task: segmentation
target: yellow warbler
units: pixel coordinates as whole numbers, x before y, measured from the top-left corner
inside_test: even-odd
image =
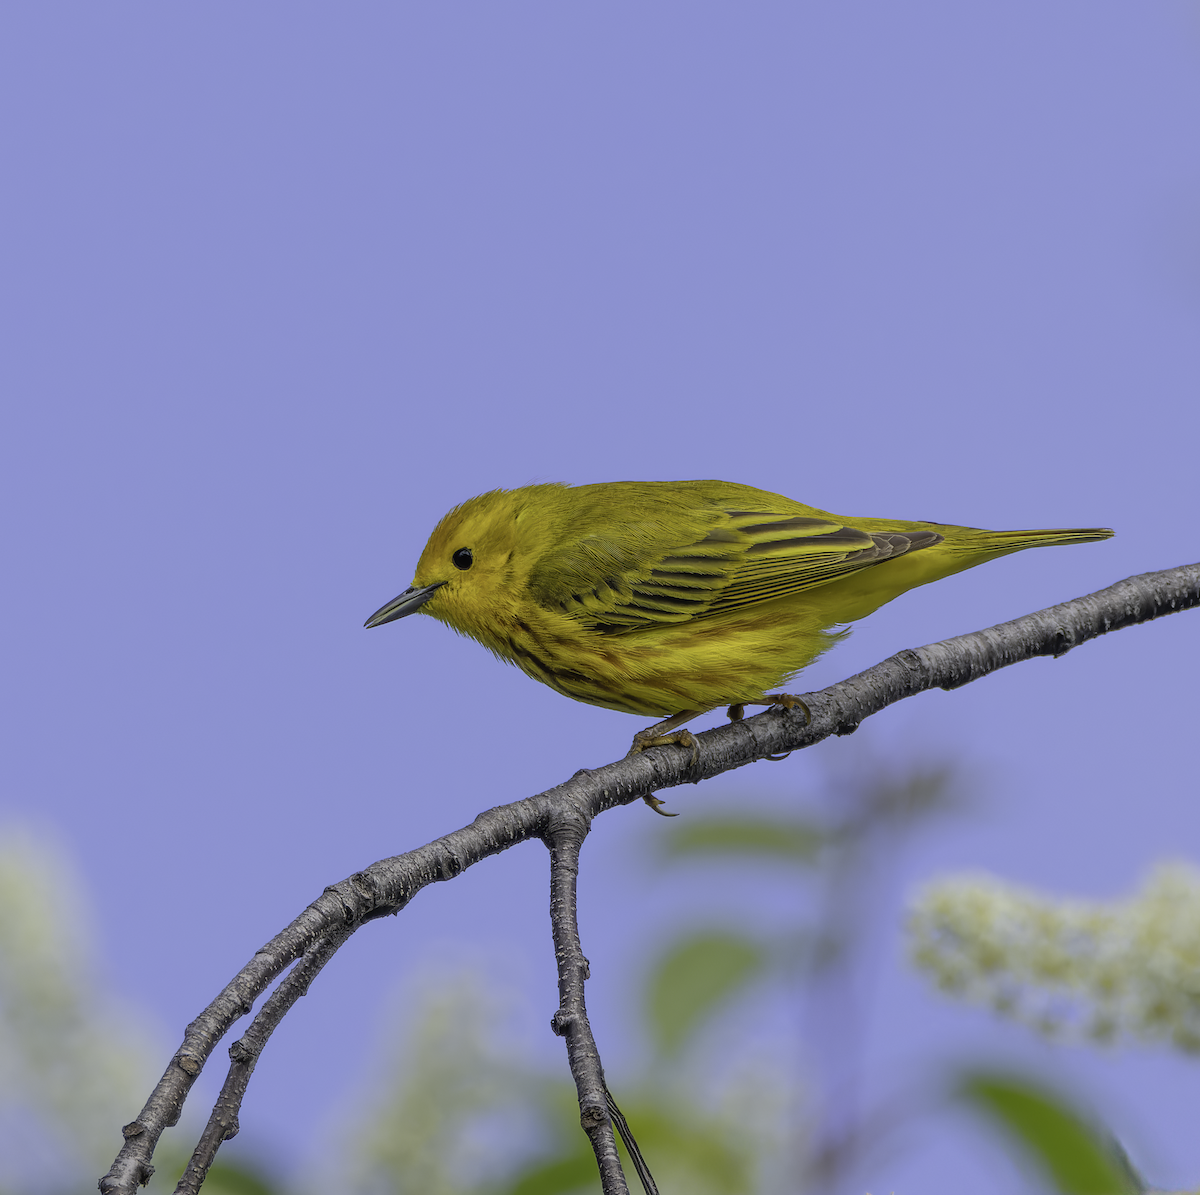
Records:
[[[636,735],[633,750],[661,742],[695,743],[688,732],[665,733],[720,704],[738,718],[745,704],[796,703],[776,690],[837,640],[833,628],[862,618],[907,590],[1024,548],[1106,539],[1110,529],[994,531],[932,523],[843,517],[746,485],[716,481],[610,483],[579,486],[544,484],[486,493],[455,507],[436,526],[420,558],[412,586],[372,615],[365,626],[379,626],[417,611],[434,616],[567,697],[604,707],[666,720]]]

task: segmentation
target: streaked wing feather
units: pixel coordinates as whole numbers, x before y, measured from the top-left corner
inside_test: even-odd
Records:
[[[830,519],[755,511],[724,511],[721,520],[693,544],[664,547],[648,544],[639,561],[627,561],[625,569],[612,569],[588,589],[578,584],[568,596],[555,595],[557,607],[607,633],[620,633],[708,617],[815,588],[847,574],[942,541],[942,535],[924,528],[908,532],[869,533]]]
[[[787,596],[823,585],[853,572],[882,563],[897,556],[942,542],[943,535],[923,529],[906,532],[872,533],[844,526],[827,533],[801,537],[758,539],[747,548],[747,560],[713,604],[709,613],[715,614]]]

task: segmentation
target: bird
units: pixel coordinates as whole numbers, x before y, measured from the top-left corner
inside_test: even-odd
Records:
[[[364,626],[374,628],[418,612],[431,615],[567,698],[660,721],[635,735],[630,752],[673,742],[697,750],[685,723],[721,705],[735,721],[749,704],[808,709],[783,689],[793,677],[846,634],[846,628],[906,591],[1018,550],[1107,539],[1114,533],[1106,528],[998,531],[929,522],[839,516],[762,489],[714,480],[532,485],[483,493],[454,507],[437,523],[419,559],[411,586],[371,615]]]

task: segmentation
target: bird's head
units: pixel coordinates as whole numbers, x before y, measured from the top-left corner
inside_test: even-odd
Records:
[[[443,517],[431,535],[417,565],[412,585],[366,620],[366,627],[376,627],[421,610],[492,647],[490,640],[518,600],[520,589],[530,570],[529,532],[536,526],[529,498],[531,490],[552,487],[528,487],[519,491],[496,490],[465,501]]]

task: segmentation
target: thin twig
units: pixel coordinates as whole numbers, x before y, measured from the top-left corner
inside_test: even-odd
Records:
[[[297,1000],[306,994],[313,979],[353,931],[344,926],[310,948],[270,995],[244,1035],[229,1047],[231,1062],[226,1079],[206,1126],[184,1172],[176,1186],[174,1195],[197,1195],[221,1144],[237,1135],[241,1102],[259,1057],[270,1035]]]
[[[646,1195],[659,1195],[655,1181],[631,1131],[626,1119],[610,1093],[606,1090],[606,1101],[609,1114],[616,1129],[630,1156]]]
[[[580,1110],[580,1124],[590,1139],[600,1173],[603,1195],[630,1195],[617,1151],[613,1127],[608,1111],[607,1092],[601,1061],[586,1013],[584,989],[590,966],[582,951],[578,931],[577,908],[577,883],[580,847],[589,830],[589,818],[577,811],[567,810],[552,816],[544,837],[551,861],[550,914],[557,969],[560,1004],[551,1021],[552,1031],[565,1039],[570,1070],[575,1080]]]
[[[774,710],[700,734],[698,757],[670,746],[654,748],[590,772],[582,771],[556,789],[481,813],[472,824],[410,852],[384,860],[325,890],[294,922],[268,942],[187,1029],[184,1040],[136,1121],[124,1127],[125,1141],[110,1171],[99,1183],[103,1195],[133,1195],[152,1173],[151,1158],[163,1129],[177,1122],[184,1099],[217,1042],[289,964],[339,929],[351,933],[370,920],[400,911],[423,886],[452,878],[479,861],[528,839],[545,836],[552,815],[573,812],[589,820],[602,812],[674,786],[709,778],[767,757],[810,746],[826,737],[851,733],[867,717],[904,698],[934,688],[953,689],[1013,663],[1043,655],[1057,656],[1098,635],[1200,605],[1200,563],[1129,578],[1108,588],[995,627],[898,654],[857,675],[817,693],[802,695],[812,721],[795,712]]]

